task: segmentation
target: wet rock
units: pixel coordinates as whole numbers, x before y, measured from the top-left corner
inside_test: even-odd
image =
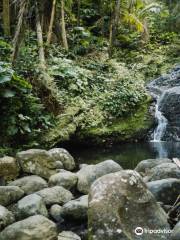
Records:
[[[47,151],[38,149],[31,149],[29,150],[20,152],[17,154],[17,158],[22,168],[25,173],[29,173],[33,174],[38,175],[46,179],[49,179],[50,176],[56,173],[56,163],[55,161],[50,155]]]
[[[33,193],[42,189],[48,187],[48,185],[46,181],[42,178],[38,176],[34,175],[30,176],[28,176],[20,178],[10,183],[9,182],[9,186],[17,186],[21,188],[27,195]]]
[[[37,216],[32,216],[23,220],[10,225],[3,230],[0,234],[0,240],[56,240],[57,238],[57,234],[56,225],[45,217],[40,215],[35,215]]]
[[[158,180],[169,178],[175,178],[180,179],[180,170],[176,164],[172,163],[164,163],[159,165],[149,170],[149,171],[144,179],[145,182],[148,182]]]
[[[113,240],[117,239],[120,240],[124,239],[143,240],[153,240],[155,239],[153,234],[144,234],[140,236],[135,234],[135,229],[138,227],[149,229],[170,229],[167,220],[167,215],[157,202],[151,192],[147,188],[139,174],[134,171],[128,170],[126,171],[122,171],[104,176],[100,178],[92,185],[89,196],[89,208],[88,212],[89,228],[89,239],[94,240]],[[156,234],[156,240],[164,239],[165,240],[169,240],[169,234]]]
[[[11,204],[12,203],[16,202],[21,198],[22,198],[24,194],[24,190],[23,192],[19,187],[15,186],[0,186],[0,205],[7,206]]]
[[[15,221],[13,213],[11,212],[6,208],[0,205],[0,231],[2,231],[2,229],[3,229],[7,226],[11,224]]]
[[[65,218],[78,220],[82,220],[87,218],[88,204],[88,194],[77,199],[70,201],[64,205],[63,204],[62,211],[62,216]]]
[[[48,151],[49,153],[55,161],[59,161],[63,164],[64,168],[64,169],[69,170],[73,170],[75,167],[75,163],[74,159],[67,150],[66,150],[62,148],[55,148],[53,149],[52,149]]]
[[[77,189],[81,192],[85,194],[87,194],[88,193],[92,183],[97,179],[100,177],[109,173],[113,173],[122,170],[121,166],[112,160],[106,160],[106,161],[99,163],[95,165],[90,165],[86,166],[79,170],[77,174],[78,178],[78,180]]]
[[[138,164],[135,169],[135,171],[139,172],[140,174],[144,176],[145,175],[149,172],[149,170],[161,164],[166,163],[172,163],[172,161],[170,159],[166,158],[161,158],[159,159],[150,159],[144,160],[139,163]]]
[[[50,214],[53,219],[57,222],[61,222],[62,220],[62,206],[58,205],[59,204],[55,204],[51,206],[50,210]]]
[[[74,233],[70,231],[65,231],[61,232],[58,236],[58,240],[81,240],[81,238],[77,235]]]
[[[50,206],[54,204],[64,204],[73,199],[73,196],[71,192],[60,186],[54,186],[56,187],[46,188],[35,193],[42,197],[46,205]]]
[[[169,179],[165,179],[149,182],[147,183],[148,189],[152,192],[155,197],[157,201],[163,202],[163,204],[168,205],[173,205],[175,202],[177,198],[180,194],[180,181],[179,179],[167,178]]]
[[[42,199],[39,195],[35,194],[31,194],[18,201],[17,206],[17,215],[19,219],[23,219],[27,217],[29,217],[35,215],[42,215],[46,217],[48,217],[48,213],[45,205]]]
[[[76,174],[68,171],[62,170],[60,172],[56,174],[51,176],[49,180],[49,186],[61,186],[67,189],[71,189],[76,185],[78,178]]]
[[[4,177],[4,179],[8,180],[12,180],[16,178],[19,174],[20,169],[18,164],[15,158],[6,156],[2,158],[0,158],[0,177]]]

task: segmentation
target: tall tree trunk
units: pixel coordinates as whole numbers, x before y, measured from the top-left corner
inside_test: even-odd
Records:
[[[64,0],[61,0],[61,28],[62,40],[63,46],[67,51],[68,49],[67,35],[66,33],[65,18],[64,4]]]
[[[14,65],[18,56],[20,46],[23,38],[24,30],[24,18],[26,10],[27,1],[25,0],[24,0],[20,2],[20,10],[18,16],[18,21],[16,29],[15,34],[13,41],[13,46],[12,61],[12,65]],[[7,0],[3,0],[5,1]]]
[[[10,36],[10,5],[9,0],[3,0],[3,23],[4,33],[6,36]]]
[[[80,26],[80,19],[81,15],[80,17],[81,4],[81,0],[77,0],[77,25]]]
[[[55,16],[56,4],[56,0],[53,0],[52,9],[50,22],[49,27],[47,38],[47,44],[50,44],[52,36],[53,25]]]
[[[39,11],[37,1],[36,4],[36,24],[37,38],[39,50],[39,65],[40,75],[38,79],[38,87],[44,91],[45,91],[46,95],[45,97],[43,93],[42,95],[45,99],[45,103],[46,105],[49,109],[50,110],[57,113],[61,107],[60,104],[60,96],[59,91],[53,78],[48,74],[46,64],[43,39],[43,33],[41,24]]]
[[[104,14],[105,16],[104,9],[104,0],[101,0],[100,3],[100,11],[102,20],[101,25],[101,33],[103,37],[105,34],[105,25]]]
[[[109,57],[112,57],[113,53],[114,45],[116,38],[119,22],[120,16],[120,7],[121,1],[119,0],[115,0],[114,10],[113,11],[111,19],[110,28],[110,35],[109,39],[110,43],[109,50]]]

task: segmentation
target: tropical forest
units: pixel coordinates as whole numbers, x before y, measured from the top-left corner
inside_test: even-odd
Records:
[[[22,0],[0,0],[0,240],[180,240],[180,0]]]

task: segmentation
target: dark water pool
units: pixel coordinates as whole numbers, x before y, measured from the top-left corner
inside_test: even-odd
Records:
[[[79,164],[84,163],[91,164],[95,164],[108,159],[111,159],[115,161],[121,165],[124,169],[134,169],[137,164],[142,160],[150,158],[156,158],[169,157],[167,158],[179,157],[180,159],[180,142],[147,142],[145,143],[137,143],[123,144],[115,146],[108,148],[99,148],[101,147],[93,148],[84,148],[68,149],[75,158],[77,163]]]

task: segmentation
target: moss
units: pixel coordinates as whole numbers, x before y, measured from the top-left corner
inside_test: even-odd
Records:
[[[154,119],[149,109],[152,102],[150,97],[148,97],[148,99],[138,107],[137,111],[129,116],[125,118],[120,118],[115,120],[112,124],[108,125],[102,125],[85,131],[81,131],[77,132],[76,137],[81,143],[86,142],[94,144],[104,144],[105,142],[109,143],[112,142],[114,143],[119,142],[126,142],[137,141],[145,138],[147,134],[147,133],[154,123]]]

